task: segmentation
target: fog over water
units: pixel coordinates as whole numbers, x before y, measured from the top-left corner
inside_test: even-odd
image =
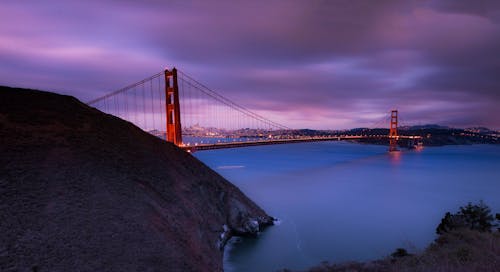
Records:
[[[271,215],[280,219],[280,224],[269,228],[256,239],[237,239],[227,246],[224,266],[226,271],[274,271],[281,268],[302,269],[324,261],[337,262],[352,260],[368,260],[387,256],[399,246],[414,251],[423,250],[435,237],[435,228],[446,211],[454,211],[468,202],[483,200],[496,212],[500,212],[500,146],[486,145],[427,147],[419,151],[405,150],[395,154],[388,154],[386,146],[369,145],[343,142],[318,142],[203,151],[193,154],[237,186]]]

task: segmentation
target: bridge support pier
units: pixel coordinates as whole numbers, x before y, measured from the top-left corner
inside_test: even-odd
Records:
[[[166,140],[178,146],[182,146],[182,131],[180,117],[180,109],[179,94],[177,76],[177,70],[178,69],[174,68],[171,70],[166,69],[164,73],[165,75],[165,86],[166,108]]]

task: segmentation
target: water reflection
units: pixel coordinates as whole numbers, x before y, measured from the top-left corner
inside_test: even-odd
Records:
[[[401,161],[402,158],[401,157],[403,152],[402,152],[400,150],[396,151],[388,152],[391,164],[394,165],[399,165]]]

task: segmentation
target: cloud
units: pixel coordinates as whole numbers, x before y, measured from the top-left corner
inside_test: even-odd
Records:
[[[381,113],[397,107],[414,123],[430,122],[464,126],[479,124],[500,128],[500,110],[496,105],[499,100],[500,86],[497,76],[500,72],[500,4],[496,1],[325,1],[60,1],[7,1],[3,2],[0,14],[0,84],[49,89],[74,95],[86,101],[100,94],[123,86],[157,72],[167,66],[176,66],[234,101],[293,127],[342,128],[368,125],[378,119]]]

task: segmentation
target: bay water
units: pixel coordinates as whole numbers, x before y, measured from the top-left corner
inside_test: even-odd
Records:
[[[270,215],[279,219],[276,225],[268,228],[257,238],[233,238],[225,250],[224,270],[232,272],[261,271],[274,271],[285,268],[301,270],[324,262],[366,261],[388,256],[397,248],[403,247],[412,252],[422,251],[436,238],[435,229],[446,211],[454,212],[467,203],[482,200],[495,212],[500,212],[500,145],[482,145],[426,147],[420,150],[405,150],[389,154],[386,146],[341,142],[317,142],[228,149],[195,152],[195,156],[237,186]]]

